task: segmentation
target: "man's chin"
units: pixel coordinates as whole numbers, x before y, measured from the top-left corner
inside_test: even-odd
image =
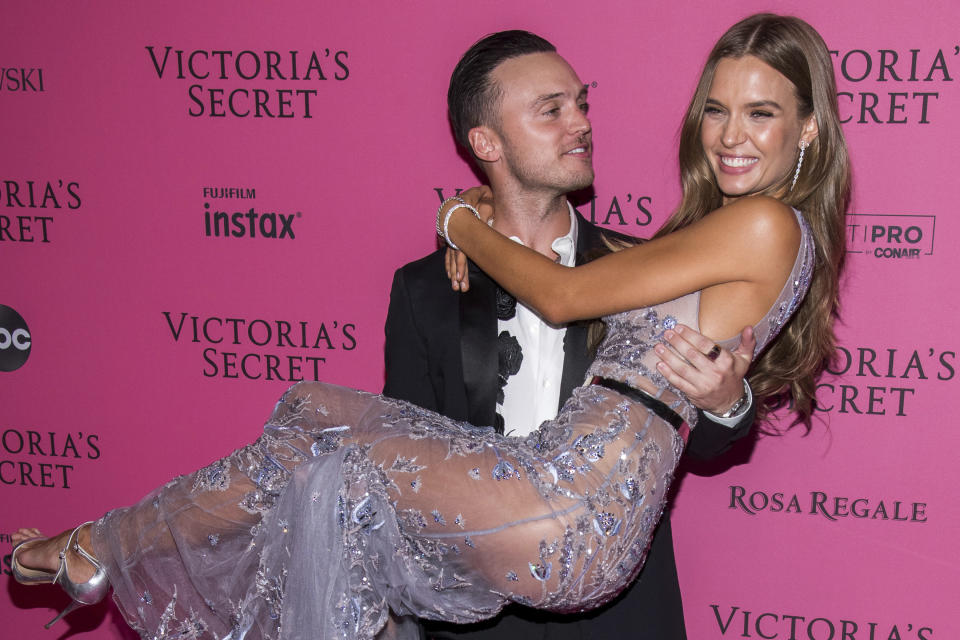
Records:
[[[585,189],[593,184],[594,180],[594,174],[592,171],[587,174],[583,174],[572,178],[567,187],[567,191],[571,192]]]

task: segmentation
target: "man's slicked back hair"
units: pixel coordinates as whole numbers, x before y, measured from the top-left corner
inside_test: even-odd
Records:
[[[469,151],[472,151],[468,139],[470,129],[483,125],[497,126],[497,107],[502,94],[498,84],[491,79],[491,72],[506,60],[534,53],[555,52],[557,48],[544,38],[523,30],[509,30],[491,34],[476,42],[462,57],[452,73],[447,96],[450,121],[457,142]]]

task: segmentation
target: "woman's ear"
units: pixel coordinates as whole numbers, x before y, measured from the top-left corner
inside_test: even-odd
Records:
[[[815,114],[811,114],[806,120],[803,126],[801,137],[801,140],[805,142],[809,146],[817,138],[819,131]]]

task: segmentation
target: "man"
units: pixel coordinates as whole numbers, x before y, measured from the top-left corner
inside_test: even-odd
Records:
[[[563,401],[581,384],[590,361],[587,322],[557,328],[544,323],[533,311],[518,303],[474,266],[469,265],[469,284],[451,286],[444,268],[443,249],[396,271],[385,330],[386,383],[383,394],[409,401],[451,417],[480,425],[493,425],[511,435],[525,436],[544,420],[554,417]],[[567,201],[566,195],[593,183],[591,127],[587,114],[587,90],[574,71],[545,39],[523,31],[507,31],[488,36],[470,48],[453,71],[448,96],[450,118],[457,141],[470,151],[489,181],[495,210],[494,229],[569,267],[607,250],[601,231],[582,218]],[[514,606],[496,620],[469,626],[428,624],[428,637],[485,637],[510,640],[622,637],[668,639],[685,637],[669,520],[666,514],[653,540],[647,563],[638,581],[611,604],[586,616],[558,616]],[[747,331],[741,351],[707,357],[712,343],[687,327],[681,335],[669,331],[670,341],[689,363],[666,351],[667,377],[685,391],[698,406],[733,415],[724,425],[702,418],[689,443],[689,451],[706,457],[715,456],[748,431],[753,414],[742,378],[752,358],[752,337]]]

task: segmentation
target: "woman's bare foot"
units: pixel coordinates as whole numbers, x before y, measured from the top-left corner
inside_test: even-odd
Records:
[[[23,528],[12,534],[12,543],[16,545],[32,539],[37,539],[21,547],[17,554],[17,561],[25,568],[45,571],[55,575],[60,565],[60,552],[64,550],[72,530],[67,530],[52,538],[42,538],[41,532],[34,528]],[[84,583],[95,574],[95,567],[72,549],[66,549],[66,561],[68,576],[75,583]],[[92,553],[90,542],[90,525],[84,525],[78,533],[77,540],[79,546]]]
[[[26,540],[38,537],[42,537],[42,534],[39,529],[33,528],[21,528],[12,535],[12,541],[15,546]]]

